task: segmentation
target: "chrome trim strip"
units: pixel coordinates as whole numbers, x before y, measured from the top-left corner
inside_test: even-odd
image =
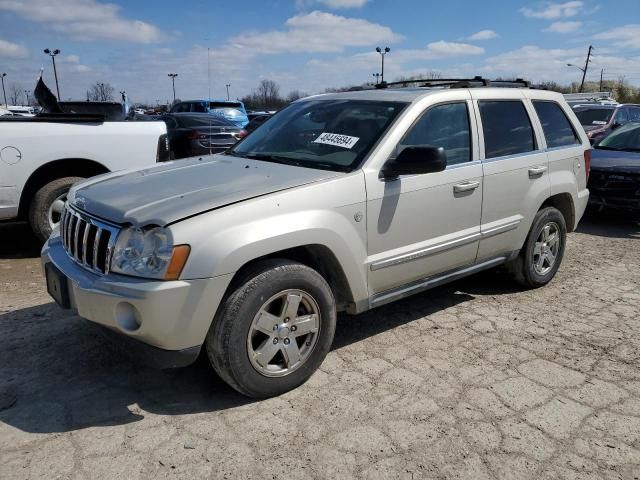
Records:
[[[481,232],[481,238],[484,239],[504,233],[512,230],[517,229],[521,222],[521,220],[515,220],[517,221],[510,222],[506,224],[490,228]]]
[[[488,269],[500,265],[506,261],[508,257],[502,256],[484,262],[479,264],[460,268],[438,276],[428,277],[416,281],[372,296],[369,302],[370,308],[374,308],[409,296],[435,287],[472,274],[482,270]]]
[[[85,223],[85,225],[82,246],[83,244],[82,255],[82,262],[87,266],[88,266],[87,261],[87,244],[88,236],[90,228],[90,224],[89,223]]]
[[[481,233],[475,233],[470,235],[425,248],[416,251],[403,254],[375,262],[370,265],[371,272],[384,268],[412,261],[449,250],[471,243],[472,243],[481,238]]]
[[[508,160],[522,157],[532,155],[538,155],[546,153],[546,150],[542,149],[538,149],[532,151],[524,152],[516,154],[506,155],[497,157],[493,157],[488,159],[486,158],[481,161],[484,163],[488,163],[498,161]]]
[[[94,240],[93,257],[93,269],[97,271],[100,271],[97,266],[98,260],[98,248],[103,229],[97,226],[97,230],[96,235]]]
[[[82,220],[79,216],[76,216],[76,221],[74,225],[74,230],[73,234],[75,241],[74,239],[73,257],[77,260],[79,260],[78,250],[79,240],[79,234],[80,224]]]

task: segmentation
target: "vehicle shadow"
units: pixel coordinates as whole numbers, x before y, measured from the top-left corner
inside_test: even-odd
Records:
[[[638,217],[634,218],[628,215],[614,212],[596,212],[588,209],[578,226],[577,232],[591,235],[611,238],[628,239],[640,239],[640,221]]]
[[[149,415],[175,415],[211,412],[241,407],[253,402],[234,391],[215,375],[204,357],[188,368],[162,371],[141,366],[108,341],[87,322],[60,309],[53,303],[0,314],[0,391],[17,397],[16,405],[0,413],[0,422],[25,432],[36,433],[66,432],[96,426],[122,425],[138,421]],[[499,274],[489,272],[484,279],[462,280],[357,316],[340,315],[333,349],[339,349],[426,316],[436,311],[472,300],[475,292],[498,294],[511,292]],[[4,434],[0,423],[0,435]]]
[[[16,223],[0,225],[0,259],[38,258],[42,246],[27,224]]]

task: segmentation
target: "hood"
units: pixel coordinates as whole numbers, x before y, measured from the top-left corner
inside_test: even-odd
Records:
[[[260,196],[341,175],[343,173],[292,166],[223,155],[215,155],[164,163],[148,169],[110,173],[90,179],[75,186],[70,190],[68,199],[70,203],[91,214],[118,224],[153,225],[163,226],[187,217]]]
[[[591,170],[609,171],[613,171],[621,173],[640,173],[640,152],[630,152],[599,149],[595,148],[592,152]]]

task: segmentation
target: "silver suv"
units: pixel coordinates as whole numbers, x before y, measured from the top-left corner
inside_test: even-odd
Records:
[[[560,94],[527,88],[508,88],[444,82],[436,88],[392,88],[314,96],[293,103],[266,122],[227,153],[95,177],[71,189],[62,223],[43,248],[42,257],[49,292],[60,305],[117,334],[131,352],[140,352],[163,368],[190,364],[204,350],[216,372],[235,389],[250,397],[269,397],[293,389],[307,380],[323,361],[333,341],[337,312],[356,314],[482,270],[504,265],[521,285],[534,288],[545,285],[555,276],[563,257],[567,232],[574,230],[587,205],[590,146],[584,130]]]

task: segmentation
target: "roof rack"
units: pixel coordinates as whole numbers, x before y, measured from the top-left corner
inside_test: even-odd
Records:
[[[519,78],[512,80],[492,80],[486,79],[480,76],[476,76],[472,78],[426,79],[411,80],[391,82],[382,82],[375,87],[379,89],[385,89],[394,86],[406,87],[413,85],[417,87],[426,88],[444,87],[453,88],[496,87],[525,88],[532,88],[530,82]]]

